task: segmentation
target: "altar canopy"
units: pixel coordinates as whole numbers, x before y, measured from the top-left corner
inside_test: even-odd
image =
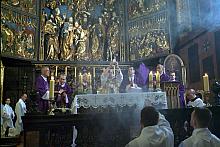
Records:
[[[94,94],[80,95],[76,95],[71,107],[73,113],[75,114],[77,113],[77,109],[81,107],[86,108],[90,108],[90,107],[94,108],[103,107],[101,108],[112,107],[118,107],[130,106],[128,107],[136,106],[136,108],[141,110],[144,106],[153,106],[158,109],[167,109],[167,104],[166,93],[164,92],[147,92],[143,93],[127,93],[107,94]]]

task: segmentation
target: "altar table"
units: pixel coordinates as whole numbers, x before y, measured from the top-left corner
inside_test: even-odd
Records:
[[[76,95],[72,104],[71,108],[73,113],[76,114],[77,114],[77,108],[83,107],[84,108],[88,108],[93,107],[91,108],[96,108],[100,107],[105,108],[110,106],[111,107],[121,107],[128,106],[130,107],[135,106],[139,109],[141,110],[144,106],[153,106],[158,109],[167,109],[167,104],[166,93],[164,92],[144,92],[142,93],[127,93],[107,94],[94,94],[80,95]]]

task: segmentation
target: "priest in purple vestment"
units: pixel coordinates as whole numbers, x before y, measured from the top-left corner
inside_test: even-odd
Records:
[[[66,76],[65,74],[61,74],[59,78],[59,82],[55,85],[56,101],[57,107],[65,107],[69,108],[71,104],[71,96],[73,92],[73,90],[66,82]]]
[[[38,97],[38,107],[39,111],[43,112],[47,112],[47,111],[49,108],[49,102],[48,104],[49,96],[49,85],[47,79],[50,73],[49,67],[42,67],[41,72],[41,74],[38,78],[37,76],[36,83],[36,89]]]

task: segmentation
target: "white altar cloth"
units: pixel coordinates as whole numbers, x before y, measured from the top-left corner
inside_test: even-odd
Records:
[[[84,108],[90,108],[88,107],[96,108],[101,107],[105,108],[109,106],[112,107],[120,106],[121,107],[128,106],[130,107],[135,106],[140,109],[141,109],[145,106],[153,106],[158,109],[167,109],[167,104],[166,93],[164,92],[146,92],[142,93],[127,93],[107,94],[94,94],[80,95],[76,95],[73,102],[72,103],[71,108],[73,113],[76,114],[77,114],[77,108],[83,107]]]

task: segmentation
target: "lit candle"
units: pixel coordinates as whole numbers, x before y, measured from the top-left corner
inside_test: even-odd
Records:
[[[67,72],[68,68],[66,65],[65,70],[65,74],[67,77]]]
[[[207,73],[205,73],[205,75],[203,77],[204,91],[209,91],[209,78]]]
[[[91,75],[89,71],[88,75],[88,79],[90,85],[91,83]]]
[[[58,67],[57,65],[55,68],[55,77],[57,77],[57,73]]]
[[[49,97],[51,100],[54,100],[54,86],[55,82],[53,74],[51,76],[50,84]]]

